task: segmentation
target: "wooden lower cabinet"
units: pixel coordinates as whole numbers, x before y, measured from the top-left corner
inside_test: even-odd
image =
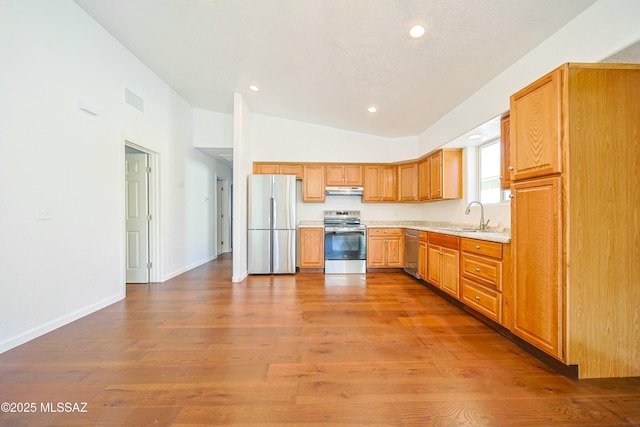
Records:
[[[461,238],[461,264],[462,300],[465,304],[494,321],[506,327],[510,327],[511,316],[508,312],[511,306],[510,301],[510,249],[508,244],[506,249],[502,243],[484,241],[476,239]]]
[[[300,228],[300,268],[324,268],[324,228]]]
[[[529,180],[512,184],[512,233],[514,280],[513,296],[514,312],[512,332],[558,359],[563,361],[563,293],[561,277],[562,271],[562,255],[561,246],[562,222],[560,209],[561,201],[561,177],[557,177]],[[600,262],[595,259],[591,262]]]
[[[368,228],[367,233],[367,267],[376,268],[404,268],[404,236],[402,228]]]
[[[425,231],[419,231],[419,242],[418,265],[418,270],[419,278],[426,281],[427,275],[427,257],[428,237],[428,233]]]
[[[427,256],[427,281],[456,298],[459,298],[459,238],[455,236],[447,235],[436,233],[428,233]]]

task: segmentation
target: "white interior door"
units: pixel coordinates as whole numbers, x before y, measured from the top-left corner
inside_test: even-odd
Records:
[[[218,179],[216,181],[216,219],[217,231],[216,235],[217,245],[217,254],[221,254],[223,251],[223,247],[225,238],[224,234],[223,225],[224,219],[225,221],[223,210],[223,196],[224,198],[223,184],[222,180]]]
[[[125,153],[126,171],[125,181],[126,192],[126,283],[149,283],[149,222],[147,153],[135,154]]]

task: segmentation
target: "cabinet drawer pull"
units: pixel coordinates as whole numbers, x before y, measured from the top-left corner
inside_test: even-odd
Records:
[[[476,272],[480,272],[481,269],[476,267],[475,270]]]
[[[480,296],[476,295],[475,298],[475,299],[479,301],[480,300]]]
[[[438,253],[439,255],[443,255],[443,252],[439,251]]]
[[[482,247],[479,245],[475,245],[476,250],[477,249],[480,249]]]

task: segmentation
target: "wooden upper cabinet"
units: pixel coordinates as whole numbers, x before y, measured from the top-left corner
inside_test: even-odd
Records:
[[[303,179],[303,168],[302,164],[296,163],[268,163],[254,162],[253,173],[256,174],[285,174],[296,175],[296,179]]]
[[[513,167],[511,166],[510,153],[510,114],[506,113],[501,119],[500,124],[500,142],[501,164],[500,168],[501,172],[500,178],[501,184],[501,189],[508,190],[511,184],[511,176]]]
[[[510,103],[511,148],[510,150],[511,164],[514,168],[512,177],[513,181],[549,175],[562,172],[562,149],[561,145],[562,133],[562,122],[561,118],[562,104],[562,88],[563,68],[558,68],[511,96]]]
[[[421,201],[427,201],[431,199],[430,176],[430,166],[429,157],[427,156],[418,161],[418,199]]]
[[[303,202],[325,202],[325,166],[322,164],[305,164],[303,168],[303,177],[302,181],[303,193]]]
[[[326,186],[363,186],[363,167],[359,164],[331,164],[326,166]]]
[[[462,198],[462,149],[441,149],[426,156],[418,161],[418,200],[423,201]]]
[[[397,165],[364,165],[364,188],[363,201],[397,201]]]
[[[438,151],[429,156],[430,168],[430,183],[431,199],[438,199],[443,197],[442,178],[442,172],[443,168],[442,159],[442,151]]]
[[[399,186],[399,201],[418,201],[418,166],[417,162],[412,162],[410,163],[402,164],[398,166]]]

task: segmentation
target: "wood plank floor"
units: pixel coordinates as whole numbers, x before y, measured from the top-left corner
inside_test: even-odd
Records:
[[[0,426],[176,425],[417,426],[603,426],[640,425],[640,378],[575,381],[559,374],[477,320],[441,299],[415,280],[402,273],[337,276],[306,274],[274,277],[252,276],[242,283],[231,283],[231,258],[227,255],[161,284],[129,285],[127,299],[17,348],[0,355],[0,402],[37,403],[35,413],[0,413]],[[85,412],[52,412],[59,402],[86,404]]]

